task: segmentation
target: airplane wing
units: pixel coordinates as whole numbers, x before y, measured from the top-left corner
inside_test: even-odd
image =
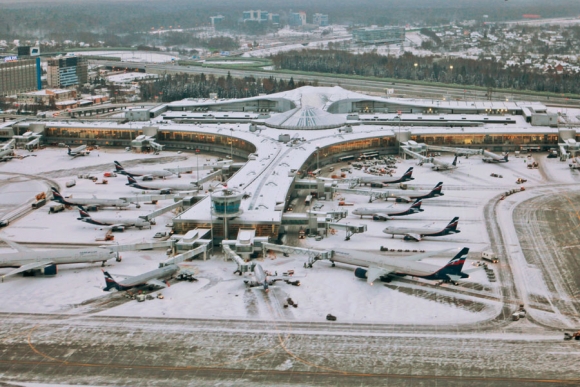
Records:
[[[441,253],[445,253],[457,249],[451,248],[453,249],[450,249],[435,251],[424,253],[414,255],[405,257],[404,257],[399,258],[403,260],[414,261],[419,261],[425,258],[427,258]]]
[[[31,263],[20,267],[19,268],[9,272],[6,274],[1,277],[4,277],[13,275],[30,270],[39,269],[41,269],[54,263],[52,262],[54,261],[46,260],[48,261],[43,261]]]
[[[412,233],[406,233],[405,236],[413,239],[417,241],[420,241],[422,239],[420,234]]]
[[[19,252],[31,252],[35,251],[31,249],[6,239],[2,238],[0,238],[0,240],[1,240],[7,244],[12,248],[18,251]]]
[[[150,286],[154,286],[160,288],[166,288],[168,285],[165,283],[157,279],[153,279],[146,282],[146,284]]]
[[[375,281],[381,277],[383,277],[395,271],[393,268],[386,266],[382,267],[370,266],[369,267],[367,271],[367,283],[371,284]]]

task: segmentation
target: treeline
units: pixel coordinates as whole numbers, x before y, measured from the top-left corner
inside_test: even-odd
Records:
[[[337,74],[343,74],[436,82],[441,83],[545,92],[580,94],[580,73],[566,73],[558,74],[554,69],[546,72],[527,66],[512,66],[505,68],[504,65],[493,60],[479,60],[460,58],[444,59],[437,57],[420,57],[407,53],[399,57],[379,55],[375,53],[355,54],[334,50],[306,50],[302,51],[293,51],[277,54],[271,57],[273,63],[277,69],[293,70]]]
[[[148,83],[143,83],[140,88],[140,96],[143,101],[156,101],[169,102],[189,98],[209,98],[211,93],[217,93],[217,98],[239,98],[252,97],[261,94],[268,94],[285,91],[308,85],[316,86],[316,83],[307,83],[302,81],[296,82],[292,78],[288,81],[272,77],[266,78],[257,78],[251,77],[235,78],[230,75],[217,77],[212,74],[207,75],[203,74],[183,74],[167,75],[154,82]]]

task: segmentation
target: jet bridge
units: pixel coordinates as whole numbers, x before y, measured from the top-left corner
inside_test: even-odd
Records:
[[[230,246],[222,241],[222,246],[223,250],[226,255],[226,257],[231,259],[235,261],[237,265],[237,269],[235,273],[239,273],[240,275],[243,273],[253,272],[254,268],[256,264],[248,261],[244,261],[236,252],[232,250]],[[226,242],[232,242],[231,240]]]
[[[308,255],[308,262],[304,264],[305,269],[307,267],[311,268],[314,263],[319,260],[328,260],[332,261],[334,254],[334,250],[320,250],[283,245],[279,245],[266,242],[262,243],[263,255],[266,256],[267,250],[277,251],[286,254],[304,254]]]
[[[181,207],[183,207],[183,200],[181,200],[177,202],[164,207],[154,211],[146,215],[140,216],[138,217],[148,221],[150,221],[157,217],[175,209]]]
[[[345,239],[346,241],[350,240],[351,236],[358,233],[363,233],[367,231],[367,224],[355,225],[336,223],[327,223],[327,233],[329,228],[331,228],[337,230],[342,230],[346,231],[346,235]]]
[[[440,146],[427,145],[427,149],[430,151],[445,152],[453,153],[459,156],[468,155],[480,155],[485,154],[485,152],[492,153],[481,149],[456,148]],[[498,156],[493,153],[493,156],[489,155],[489,157]]]
[[[207,241],[208,243],[199,246],[193,249],[186,252],[167,259],[159,264],[159,268],[166,266],[177,264],[186,260],[192,259],[198,255],[203,253],[204,257],[204,261],[206,260],[209,241]]]

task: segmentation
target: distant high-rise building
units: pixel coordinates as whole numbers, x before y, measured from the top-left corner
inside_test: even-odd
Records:
[[[78,57],[66,57],[62,58],[57,58],[49,59],[48,62],[47,79],[48,87],[57,88],[64,88],[75,85],[87,83],[88,79],[88,64],[86,58]]]
[[[39,47],[23,46],[19,46],[17,49],[18,58],[25,59],[32,57],[39,56],[40,52]]]
[[[215,27],[215,26],[220,24],[225,18],[223,15],[219,15],[215,16],[211,16],[210,18],[211,22],[211,25]]]
[[[306,24],[306,14],[303,10],[299,12],[294,12],[290,14],[289,19],[289,25],[292,26],[301,26]]]
[[[278,14],[269,14],[270,21],[274,24],[279,24],[280,22],[280,15]]]
[[[244,11],[242,15],[242,18],[244,22],[266,22],[270,20],[269,17],[269,13],[268,11],[258,10],[251,10],[249,11]]]
[[[17,60],[17,56],[8,56],[10,57],[0,58],[0,95],[3,96],[40,89],[40,61],[35,59],[29,59]]]
[[[353,30],[353,40],[358,43],[367,44],[396,44],[404,42],[405,38],[405,29],[402,27],[384,27],[382,28],[366,28]]]
[[[329,24],[328,16],[327,14],[315,13],[313,16],[313,24],[320,26],[328,26]]]

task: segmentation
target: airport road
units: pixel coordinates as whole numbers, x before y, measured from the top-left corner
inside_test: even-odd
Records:
[[[355,325],[341,324],[331,332],[326,331],[323,323],[297,329],[279,326],[273,321],[247,321],[177,320],[92,317],[4,315],[0,341],[0,375],[4,381],[50,381],[56,383],[100,385],[146,385],[150,386],[213,385],[218,382],[242,386],[257,385],[384,386],[433,385],[460,386],[497,385],[576,385],[580,382],[577,371],[578,352],[575,343],[562,341],[561,333],[528,326],[525,333],[520,333],[521,324],[495,333],[477,331],[475,326],[470,333],[460,334],[442,326],[437,332],[424,332],[421,327],[387,327],[368,332]]]
[[[414,96],[422,98],[439,100],[443,98],[462,101],[467,104],[487,99],[486,91],[452,88],[441,86],[432,86],[408,84],[403,81],[398,82],[386,81],[370,81],[322,75],[305,75],[289,74],[275,71],[226,69],[215,67],[187,66],[180,66],[169,64],[149,64],[125,62],[96,61],[92,60],[91,63],[109,66],[120,67],[131,69],[145,68],[147,72],[158,73],[198,73],[213,74],[219,76],[225,76],[229,73],[234,77],[244,77],[248,76],[261,77],[268,77],[273,76],[280,79],[288,80],[292,77],[296,81],[317,82],[321,86],[338,86],[355,91],[364,91],[384,94],[386,89],[394,89],[394,96],[404,95],[406,97]],[[544,103],[566,107],[580,107],[580,101],[553,97],[549,98],[528,94],[517,94],[494,92],[491,97],[495,101],[503,101],[507,99],[519,101],[539,101]]]
[[[578,205],[580,198],[580,194],[574,190],[551,191],[543,195],[534,197],[517,206],[514,212],[514,220],[521,248],[526,260],[525,264],[531,273],[540,272],[546,285],[545,289],[531,288],[530,300],[539,304],[551,311],[551,315],[542,316],[542,321],[547,324],[564,328],[580,328],[580,302],[577,298],[580,294],[580,262],[578,258],[580,247],[578,240],[578,232],[580,212]]]

